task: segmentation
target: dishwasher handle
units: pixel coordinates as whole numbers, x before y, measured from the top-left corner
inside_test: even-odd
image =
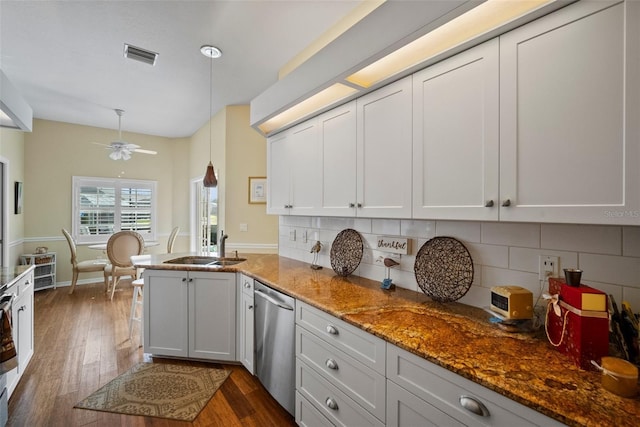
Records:
[[[256,294],[260,296],[269,302],[279,307],[284,309],[293,311],[295,309],[294,308],[288,305],[278,301],[263,291],[256,288],[255,293]]]

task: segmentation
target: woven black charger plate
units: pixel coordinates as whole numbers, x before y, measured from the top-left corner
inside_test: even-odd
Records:
[[[360,263],[363,255],[363,244],[362,239],[359,233],[352,229],[345,229],[340,232],[333,241],[330,253],[330,260],[332,268],[339,276],[347,276],[353,273]]]
[[[443,302],[449,302],[458,300],[467,293],[473,281],[474,271],[472,259],[468,250],[460,241],[451,237],[435,237],[426,242],[417,253],[414,266],[414,270],[417,282],[422,291],[436,301]]]

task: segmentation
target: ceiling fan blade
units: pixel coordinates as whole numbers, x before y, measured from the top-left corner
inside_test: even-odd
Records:
[[[111,145],[95,142],[92,141],[91,143],[97,145],[103,146],[109,148],[111,148]]]
[[[130,152],[126,150],[123,150],[121,151],[122,159],[125,160],[125,161],[130,159],[131,158],[131,154]]]
[[[113,150],[109,155],[110,158],[114,160],[118,160],[122,158],[122,154],[121,151],[117,150]]]
[[[157,153],[156,151],[143,149],[134,149],[133,151],[138,153],[149,154],[156,155]]]

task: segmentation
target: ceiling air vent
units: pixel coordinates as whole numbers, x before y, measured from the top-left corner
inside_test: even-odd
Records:
[[[158,53],[147,50],[124,43],[124,57],[132,59],[154,66],[158,56]]]

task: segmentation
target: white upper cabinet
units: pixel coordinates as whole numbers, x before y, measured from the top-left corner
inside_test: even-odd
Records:
[[[319,214],[333,216],[351,216],[355,215],[356,190],[356,102],[352,101],[344,105],[331,110],[318,117],[319,139],[321,158],[321,197]]]
[[[412,176],[411,172],[412,162],[412,77],[409,76],[357,99],[357,164],[356,168],[357,184],[357,198],[356,202],[357,216],[376,218],[410,218],[412,202]]]
[[[640,2],[578,2],[506,34],[500,37],[500,183],[501,203],[500,220],[516,221],[590,223],[609,224],[640,224],[640,12]]]
[[[268,172],[267,213],[274,214],[284,214],[307,215],[314,214],[318,208],[319,202],[319,179],[320,170],[319,165],[317,119],[312,119],[269,139],[268,144],[267,166]]]
[[[413,218],[465,220],[498,220],[499,168],[499,43],[496,38],[414,74],[413,81]]]

